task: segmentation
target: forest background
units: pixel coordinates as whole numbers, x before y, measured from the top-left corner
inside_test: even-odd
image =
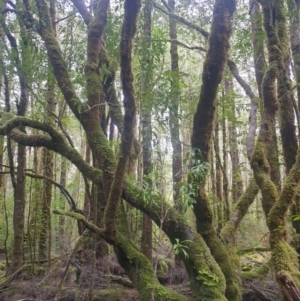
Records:
[[[300,248],[300,153],[298,143],[300,131],[300,49],[299,4],[296,0],[279,1],[259,0],[174,1],[106,0],[48,0],[3,0],[0,4],[0,102],[0,186],[1,200],[0,223],[0,242],[2,279],[0,283],[1,300],[18,300],[25,295],[31,300],[231,300],[278,300],[278,294],[285,300],[300,300],[300,277],[298,255]],[[119,285],[137,289],[127,290]]]

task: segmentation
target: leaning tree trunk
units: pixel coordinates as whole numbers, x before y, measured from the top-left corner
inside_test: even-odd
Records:
[[[217,91],[222,78],[223,73],[228,54],[229,46],[229,40],[232,28],[232,16],[235,10],[236,2],[231,0],[216,1],[214,9],[211,34],[209,38],[209,46],[203,68],[202,83],[199,102],[194,117],[192,138],[191,140],[193,148],[198,148],[201,152],[199,159],[205,162],[210,162],[211,142],[213,129],[215,118]],[[212,254],[220,266],[225,276],[226,282],[226,297],[230,300],[241,300],[240,281],[235,273],[231,259],[222,243],[218,237],[213,225],[212,218],[212,214],[208,198],[205,192],[205,181],[200,186],[196,202],[194,205],[194,212],[196,217],[197,231],[202,235]]]

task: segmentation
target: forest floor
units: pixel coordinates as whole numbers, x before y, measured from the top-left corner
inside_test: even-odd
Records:
[[[0,301],[83,301],[87,300],[100,301],[140,301],[138,292],[133,288],[129,279],[125,276],[121,267],[115,262],[111,263],[112,269],[108,272],[104,272],[99,269],[83,268],[79,277],[77,269],[71,266],[67,269],[65,265],[58,261],[54,264],[47,271],[41,266],[35,269],[40,271],[34,275],[30,272],[25,270],[13,280],[3,286],[3,281],[5,274],[5,265],[0,263]],[[257,279],[243,282],[243,301],[277,301],[280,294],[274,278],[270,273],[265,279]],[[193,300],[191,292],[188,285],[188,280],[187,276],[182,268],[173,268],[163,275],[160,275],[160,279],[166,287],[179,292],[189,297],[191,301]],[[90,298],[91,294],[94,297]]]

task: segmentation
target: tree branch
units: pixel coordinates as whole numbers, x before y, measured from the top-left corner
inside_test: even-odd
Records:
[[[93,20],[93,16],[92,15],[88,10],[85,4],[85,1],[83,0],[71,0],[71,1],[77,9],[80,14],[82,17],[86,25],[89,25],[92,20]],[[56,23],[60,21],[62,20],[57,20]],[[69,14],[68,18],[70,16]]]
[[[159,6],[153,1],[152,1],[155,8],[159,9],[161,11],[165,14],[177,20],[183,24],[191,28],[196,30],[197,31],[204,37],[207,39],[209,36],[209,32],[208,32],[199,26],[187,20],[186,19],[171,12],[169,12],[165,10]]]
[[[76,166],[80,171],[83,175],[90,179],[95,183],[102,186],[102,174],[101,170],[94,168],[87,163],[77,151],[77,150],[71,147],[65,140],[63,136],[50,125],[36,121],[23,117],[13,117],[13,115],[6,113],[0,113],[0,135],[7,135],[17,142],[24,145],[29,146],[43,146],[60,154],[66,158]],[[28,135],[16,129],[20,125],[33,128],[46,132],[49,135],[43,135],[39,134],[33,135]]]

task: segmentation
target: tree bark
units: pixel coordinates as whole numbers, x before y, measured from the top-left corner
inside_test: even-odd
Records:
[[[233,88],[233,84],[232,77],[230,76],[225,82],[226,95],[229,100],[230,106],[230,120],[228,121],[229,143],[229,151],[231,159],[232,175],[232,180],[231,187],[232,197],[233,203],[236,203],[242,195],[243,191],[243,183],[241,173],[238,146],[237,121],[235,107],[236,106],[235,101],[235,97]]]
[[[212,137],[212,133],[215,120],[216,102],[217,90],[222,78],[223,73],[228,54],[229,46],[229,40],[232,28],[232,16],[235,10],[236,1],[216,1],[213,14],[212,28],[209,40],[209,46],[203,68],[202,85],[199,100],[193,122],[192,147],[200,149],[201,153],[200,161],[210,162],[210,150]],[[234,269],[230,257],[216,234],[212,221],[212,214],[208,198],[205,192],[204,182],[201,184],[195,205],[194,206],[194,211],[196,218],[197,230],[203,237],[223,272],[226,280],[226,297],[230,300],[240,300],[239,280],[234,273]]]
[[[52,190],[52,185],[49,181],[45,180],[44,182],[42,203],[41,210],[42,219],[41,219],[39,243],[39,259],[44,260],[48,259],[48,265],[51,266],[51,212]],[[49,123],[53,125],[53,113],[55,114],[56,103],[55,92],[55,80],[53,77],[50,62],[48,68],[48,77],[47,82],[48,90],[46,95],[46,99],[47,103],[45,115],[45,122]],[[54,173],[54,162],[53,160],[54,156],[52,151],[45,148],[43,150],[43,157],[42,157],[44,169],[44,176],[53,179]],[[55,23],[56,17],[56,13],[55,4],[56,0],[51,0],[49,10],[52,23],[53,30],[56,36],[56,27]]]
[[[181,213],[182,209],[182,205],[179,194],[179,184],[182,180],[182,147],[180,137],[179,120],[178,116],[179,112],[180,90],[179,74],[179,62],[178,47],[176,42],[177,40],[177,33],[176,22],[173,18],[169,17],[169,34],[171,42],[170,43],[171,67],[172,74],[171,91],[171,98],[169,102],[169,126],[173,151],[172,160],[172,167],[173,189],[173,200],[175,205]],[[170,12],[174,12],[175,8],[175,0],[168,0],[168,5]]]
[[[152,4],[150,0],[146,0],[144,6],[143,12],[144,20],[144,35],[143,39],[144,53],[142,60],[141,70],[144,75],[142,78],[141,88],[142,92],[141,109],[141,121],[143,137],[142,136],[143,154],[143,175],[144,179],[151,189],[152,185],[151,177],[152,167],[152,123],[151,119],[152,103],[153,100],[150,91],[152,76],[151,55],[150,51],[151,45],[151,35],[152,13]],[[141,251],[152,264],[152,220],[145,214],[143,214],[142,219]]]
[[[11,271],[12,273],[21,268],[23,262],[24,252],[23,248],[24,234],[24,220],[25,198],[25,174],[24,170],[26,167],[26,147],[23,145],[18,145],[17,156],[17,162],[18,162],[15,181],[15,186],[13,183],[14,193],[14,209],[13,220],[14,232],[12,256],[12,262]],[[18,19],[21,30],[21,37],[25,46],[25,50],[20,54],[16,40],[6,25],[3,18],[1,21],[1,25],[9,41],[11,48],[13,51],[13,62],[16,68],[20,86],[20,99],[17,103],[17,115],[24,117],[28,101],[28,93],[27,80],[25,75],[26,44],[27,46],[26,34],[24,30],[24,27],[20,18]],[[24,132],[24,127],[20,126],[19,129]],[[11,168],[15,168],[12,165]]]

